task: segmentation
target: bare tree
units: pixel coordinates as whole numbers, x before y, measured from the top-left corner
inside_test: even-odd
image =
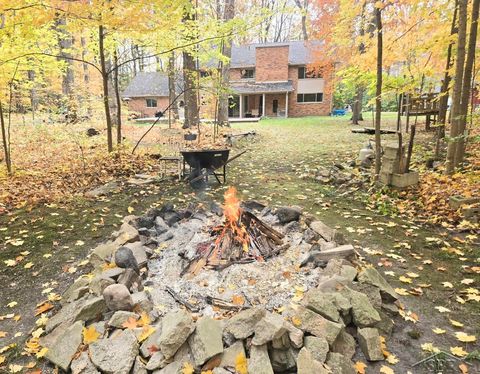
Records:
[[[309,4],[309,0],[295,0],[295,2],[297,6],[301,11],[301,20],[302,32],[303,40],[308,40],[307,23],[307,12]]]

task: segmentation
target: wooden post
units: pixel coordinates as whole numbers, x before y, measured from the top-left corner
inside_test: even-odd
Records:
[[[239,96],[239,118],[243,118],[243,96],[241,93]]]
[[[285,97],[286,102],[285,105],[285,118],[288,118],[288,92],[286,92]]]
[[[263,100],[262,111],[262,117],[265,117],[266,109],[266,97],[265,93],[263,93],[262,100]]]
[[[401,116],[403,101],[403,93],[400,93],[398,101],[398,105],[397,120],[397,132],[399,132],[401,131],[400,126],[401,120]]]
[[[409,142],[407,154],[407,159],[405,165],[404,172],[407,173],[409,172],[410,163],[411,161],[411,157],[413,149],[414,138],[415,134],[416,126],[414,123],[411,127],[410,139]]]

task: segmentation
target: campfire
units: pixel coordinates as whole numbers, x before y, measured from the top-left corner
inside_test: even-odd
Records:
[[[205,267],[221,270],[233,264],[243,263],[247,263],[255,261],[263,261],[268,258],[276,255],[284,248],[283,241],[284,235],[280,233],[262,221],[250,211],[241,208],[240,201],[237,196],[237,192],[234,187],[230,187],[226,192],[224,196],[225,202],[223,207],[224,221],[221,225],[214,227],[211,231],[212,240],[201,243],[197,246],[197,251],[196,256],[187,268],[187,272],[195,274],[202,268]]]

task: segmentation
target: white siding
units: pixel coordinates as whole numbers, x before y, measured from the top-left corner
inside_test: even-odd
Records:
[[[304,79],[299,79],[298,82],[297,92],[298,94],[307,93],[323,93],[324,91],[324,79],[322,78],[308,78]]]

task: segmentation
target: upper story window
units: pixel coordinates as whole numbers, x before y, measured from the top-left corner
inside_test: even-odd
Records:
[[[315,78],[322,78],[322,74],[319,68],[315,68],[299,67],[298,70],[298,79]]]
[[[157,106],[157,100],[155,99],[146,99],[146,106],[149,108],[156,108]]]
[[[254,69],[242,69],[241,72],[241,78],[243,79],[247,79],[254,78]]]

